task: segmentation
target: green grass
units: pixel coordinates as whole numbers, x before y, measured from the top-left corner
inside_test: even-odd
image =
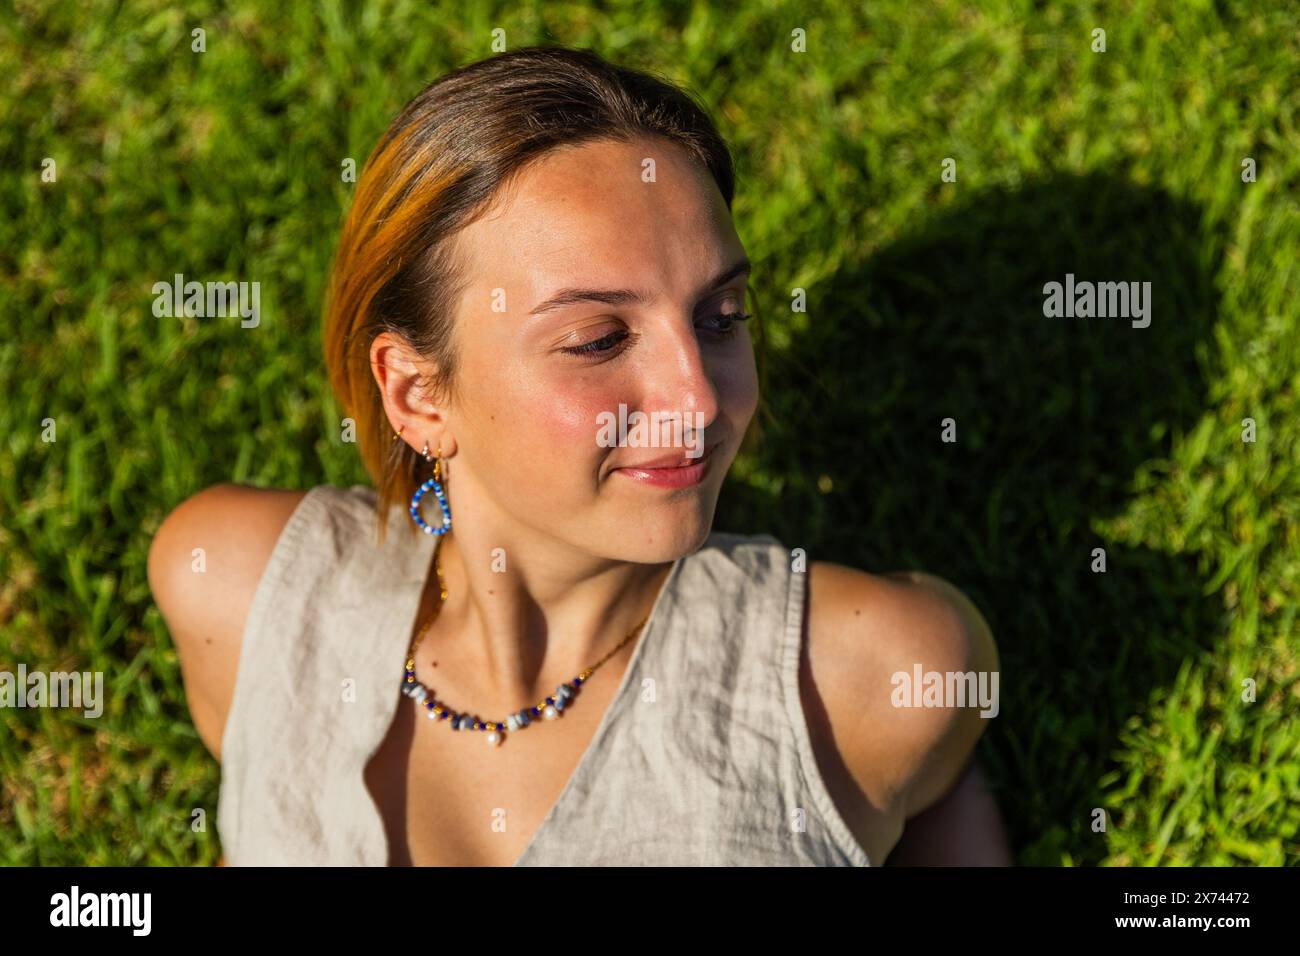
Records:
[[[797,2],[710,8],[683,2],[611,3],[605,11],[537,4],[466,11],[461,3],[392,2],[359,14],[309,2],[215,5],[19,3],[0,17],[0,495],[0,668],[103,670],[109,707],[95,722],[50,708],[6,711],[0,724],[0,863],[213,863],[219,854],[215,823],[218,771],[188,721],[175,652],[145,582],[146,547],[164,514],[185,496],[222,479],[297,488],[366,480],[326,385],[319,346],[320,301],[337,227],[353,187],[338,175],[345,156],[361,162],[397,108],[443,70],[490,54],[491,30],[504,27],[510,47],[555,40],[668,74],[707,101],[738,156],[737,227],[758,268],[754,283],[771,348],[763,447],[734,466],[715,526],[775,535],[817,557],[878,571],[915,566],[944,575],[972,595],[995,627],[1003,662],[1001,714],[979,745],[1022,863],[1087,865],[1294,864],[1300,861],[1300,757],[1297,609],[1300,604],[1300,214],[1300,41],[1287,3],[1097,3],[1071,14],[1016,2],[981,10],[961,2],[838,4],[813,17]],[[1153,325],[1043,318],[1041,285],[1070,271],[1080,278],[1153,281]],[[261,281],[263,322],[154,318],[150,286],[174,275]],[[943,417],[958,421],[957,444],[938,441]],[[792,28],[807,29],[808,53],[789,52]],[[189,51],[193,27],[207,30],[207,53]],[[57,160],[57,183],[40,182],[42,158]],[[958,182],[940,182],[943,158],[957,159]],[[1108,572],[1089,571],[1094,547],[1106,548]],[[1107,29],[1107,52],[1090,51],[1092,28]],[[1256,159],[1258,182],[1241,182],[1242,158]],[[790,312],[793,289],[807,290],[808,312]],[[1257,442],[1241,441],[1242,419],[1257,422]],[[190,829],[194,809],[207,810],[206,832]],[[57,442],[40,439],[45,418],[57,422]],[[1094,833],[1092,809],[1105,809],[1107,830]],[[1242,701],[1243,679],[1255,680],[1256,701]]]

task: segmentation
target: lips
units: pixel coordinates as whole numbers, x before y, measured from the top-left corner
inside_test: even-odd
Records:
[[[611,472],[620,481],[628,481],[647,488],[682,490],[701,486],[712,467],[711,462],[712,453],[720,442],[706,448],[704,453],[694,458],[687,457],[684,449],[647,459],[646,463],[615,468]]]
[[[676,450],[641,462],[618,466],[618,468],[638,471],[655,470],[668,470],[689,467],[703,462],[720,443],[719,442],[705,448],[703,453],[694,457],[689,457],[686,453],[689,449]]]

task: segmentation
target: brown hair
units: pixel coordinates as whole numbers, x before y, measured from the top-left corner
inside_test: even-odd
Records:
[[[334,260],[326,304],[324,346],[331,384],[345,413],[354,419],[363,462],[377,488],[380,542],[392,504],[410,499],[428,466],[405,441],[394,441],[370,367],[369,348],[375,336],[386,330],[401,336],[437,367],[433,392],[454,397],[458,380],[451,319],[464,281],[451,253],[454,235],[484,213],[510,179],[552,149],[599,140],[627,141],[650,133],[673,141],[709,170],[730,210],[736,177],[728,148],[705,111],[689,94],[658,77],[610,64],[591,51],[544,45],[507,52],[459,68],[426,87],[399,113],[364,164]]]

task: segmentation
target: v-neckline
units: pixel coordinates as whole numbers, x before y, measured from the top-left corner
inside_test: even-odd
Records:
[[[635,644],[632,655],[591,739],[581,755],[558,796],[520,854],[509,867],[514,868],[523,865],[561,810],[580,775],[584,774],[607,733],[615,712],[623,707],[634,672],[645,655],[644,648],[663,628],[661,607],[689,553],[675,560],[659,589],[640,637]],[[406,656],[418,619],[422,596],[435,569],[434,561],[442,543],[437,536],[420,535],[417,556],[425,559],[415,565],[424,568],[423,573],[404,580],[402,597],[391,604],[385,630],[403,624],[399,666],[393,668],[393,683],[399,683],[405,671]],[[378,865],[387,866],[391,857],[391,848],[383,815],[365,780],[366,769],[388,737],[401,705],[410,700],[395,690],[392,701],[362,760],[359,773],[372,819],[372,830],[378,834]]]

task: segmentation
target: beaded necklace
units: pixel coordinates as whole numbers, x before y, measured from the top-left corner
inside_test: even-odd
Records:
[[[435,698],[433,690],[415,676],[415,655],[418,647],[445,604],[447,593],[440,563],[440,554],[435,554],[435,567],[439,588],[439,604],[411,645],[408,652],[401,689],[402,694],[413,699],[417,707],[423,707],[428,719],[447,720],[452,730],[468,729],[486,731],[486,741],[495,747],[503,741],[507,730],[514,731],[529,726],[533,718],[556,719],[573,700],[577,691],[593,672],[636,635],[649,618],[649,614],[617,645],[597,662],[581,672],[570,682],[559,685],[554,695],[548,696],[535,705],[510,714],[504,721],[482,721],[475,715],[453,711]]]

